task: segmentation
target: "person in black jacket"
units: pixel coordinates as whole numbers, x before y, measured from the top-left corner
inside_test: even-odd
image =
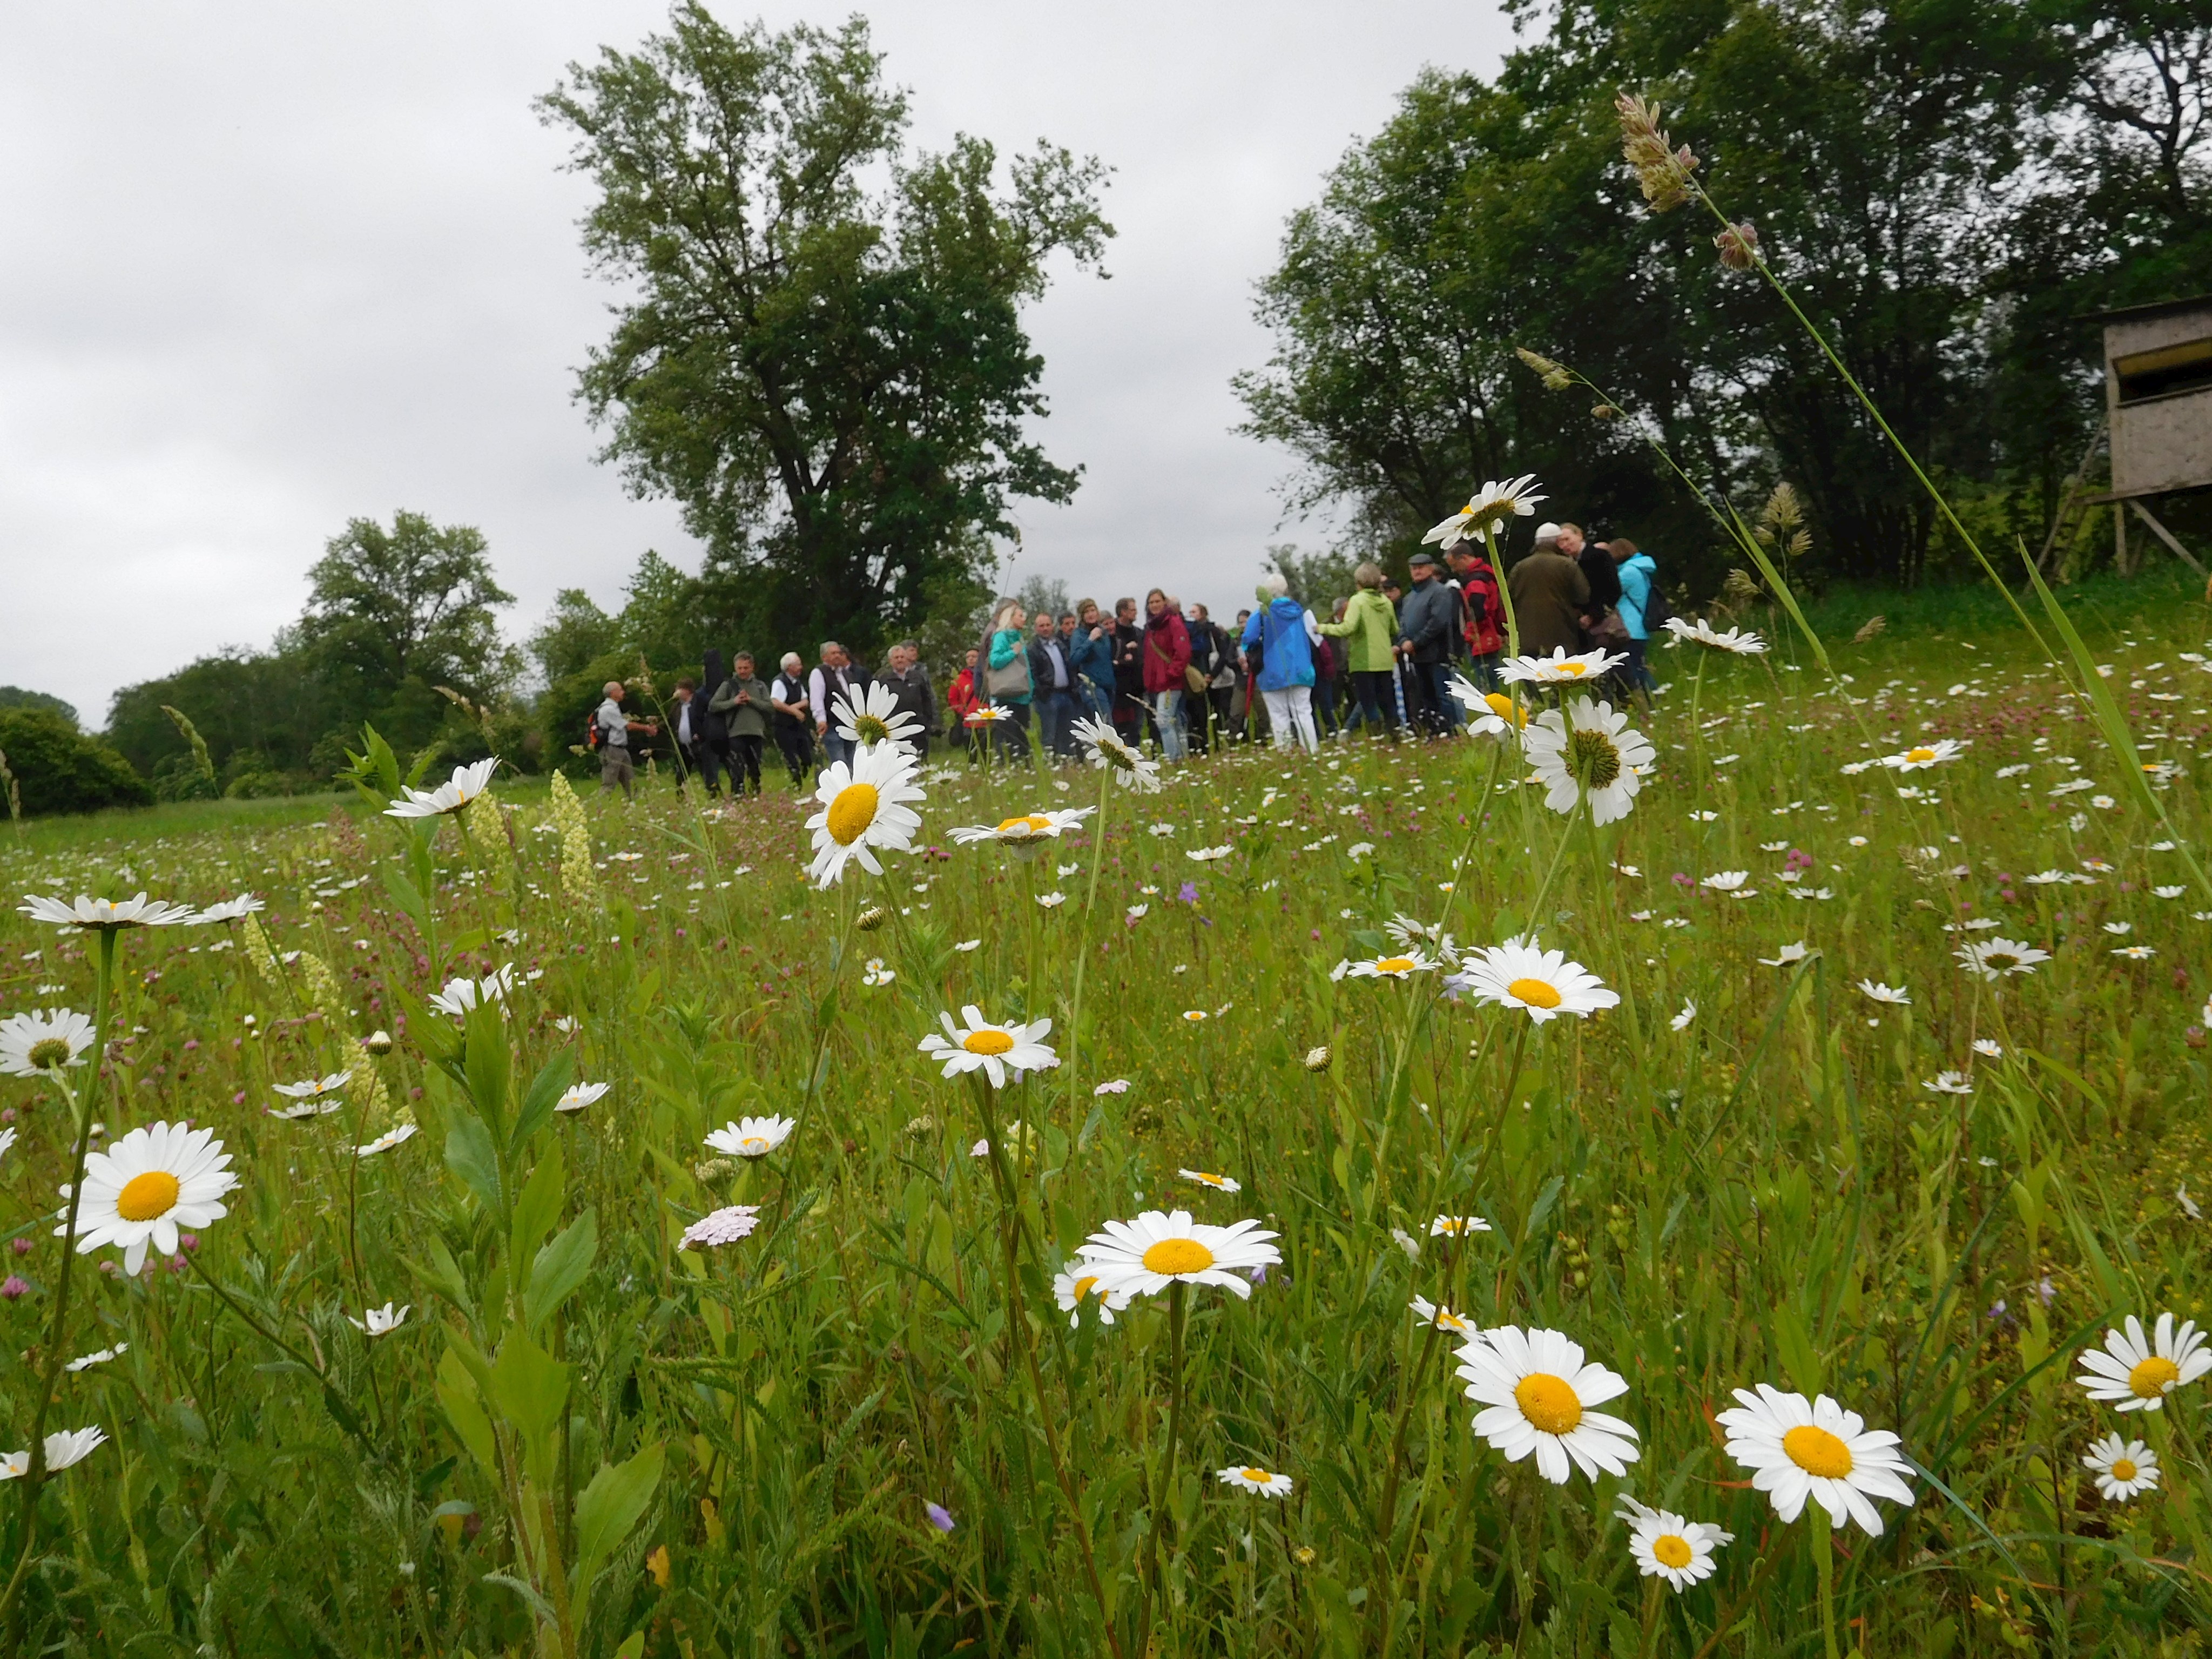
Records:
[[[709,647],[704,653],[703,671],[699,682],[700,691],[695,700],[695,719],[699,722],[694,756],[709,799],[721,795],[721,774],[732,769],[726,714],[714,708],[712,701],[729,677],[725,670],[723,654],[719,649]]]
[[[1459,628],[1458,593],[1439,579],[1435,556],[1425,550],[1416,552],[1409,562],[1414,585],[1401,604],[1399,653],[1409,667],[1407,682],[1411,720],[1432,736],[1444,736],[1450,728],[1447,683],[1454,636]]]
[[[908,639],[891,647],[885,666],[878,675],[876,683],[892,692],[898,711],[913,716],[920,724],[921,735],[908,739],[914,747],[917,759],[927,761],[930,740],[940,734],[942,729],[938,702],[925,668],[920,665],[918,645]]]
[[[1134,598],[1124,598],[1116,601],[1112,634],[1114,678],[1113,723],[1124,741],[1135,744],[1143,733],[1147,713],[1141,652],[1144,635],[1137,624],[1138,603]]]

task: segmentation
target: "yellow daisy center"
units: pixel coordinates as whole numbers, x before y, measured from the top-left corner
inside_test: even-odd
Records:
[[[33,1043],[26,1056],[31,1066],[41,1070],[52,1069],[66,1064],[71,1057],[70,1044],[64,1039],[49,1037]]]
[[[1273,1477],[1269,1472],[1258,1468],[1247,1467],[1239,1471],[1245,1480],[1257,1484],[1266,1484],[1272,1480]]]
[[[2114,1480],[2120,1482],[2132,1482],[2136,1477],[2139,1467],[2131,1460],[2124,1456],[2114,1460],[2111,1466],[2110,1474]]]
[[[165,1214],[177,1204],[181,1188],[176,1176],[164,1170],[151,1170],[134,1176],[124,1186],[117,1200],[117,1210],[121,1218],[134,1222],[151,1221]]]
[[[1679,1570],[1688,1565],[1693,1559],[1694,1552],[1686,1540],[1679,1534],[1666,1534],[1652,1540],[1651,1550],[1654,1559],[1665,1567]]]
[[[1468,1328],[1467,1322],[1462,1317],[1448,1310],[1440,1310],[1437,1315],[1434,1322],[1441,1328],[1455,1330],[1465,1330]]]
[[[969,1052],[988,1056],[1006,1054],[1015,1046],[1013,1038],[1006,1032],[992,1028],[970,1033],[963,1038],[963,1047]]]
[[[769,1141],[765,1136],[753,1135],[742,1138],[738,1143],[740,1152],[748,1154],[764,1153],[771,1149]]]
[[[1512,698],[1501,692],[1485,693],[1484,701],[1495,714],[1518,726],[1525,726],[1527,720],[1526,713],[1516,704]]]
[[[841,846],[850,846],[871,826],[876,815],[880,799],[875,786],[854,782],[842,790],[831,803],[826,815],[826,826],[832,839]]]
[[[1203,1183],[1218,1187],[1222,1184],[1223,1178],[1215,1173],[1200,1171],[1195,1173],[1196,1178]]]
[[[1050,828],[1049,820],[1040,815],[1031,814],[1008,818],[997,825],[997,833],[1005,836],[1028,836],[1044,832]]]
[[[1816,1478],[1839,1480],[1849,1476],[1856,1465],[1850,1449],[1837,1435],[1813,1425],[1799,1425],[1785,1432],[1782,1443],[1784,1452],[1797,1466]]]
[[[1200,1273],[1212,1267],[1216,1260],[1212,1251],[1198,1241],[1188,1238],[1169,1238],[1149,1246],[1141,1258],[1142,1266],[1150,1272],[1170,1276]]]
[[[1401,957],[1378,959],[1373,965],[1379,973],[1390,974],[1403,974],[1412,971],[1415,964],[1411,958]]]
[[[1570,678],[1577,678],[1587,672],[1588,665],[1580,662],[1570,661],[1556,665],[1557,671],[1564,676]]]
[[[1931,748],[1920,745],[1907,751],[1906,761],[1916,763],[1925,763],[1934,761],[1936,757],[1936,751]]]
[[[1561,1437],[1572,1431],[1581,1421],[1584,1411],[1573,1389],[1563,1379],[1554,1375],[1541,1372],[1527,1375],[1515,1386],[1514,1397],[1524,1416],[1540,1431]]]
[[[1547,981],[1532,978],[1521,978],[1511,981],[1507,988],[1508,994],[1522,1004],[1549,1010],[1559,1007],[1564,1000],[1559,991]]]
[[[2129,1376],[2129,1387],[2135,1396],[2147,1400],[2159,1398],[2180,1380],[2179,1368],[2173,1360],[2154,1355],[2145,1358],[2132,1369]]]
[[[1623,767],[1620,750],[1607,732],[1595,728],[1577,728],[1569,734],[1565,758],[1570,771],[1589,788],[1603,788],[1613,783],[1620,776]]]
[[[1079,1302],[1091,1292],[1099,1282],[1097,1275],[1081,1277],[1074,1282],[1073,1288],[1073,1298]]]

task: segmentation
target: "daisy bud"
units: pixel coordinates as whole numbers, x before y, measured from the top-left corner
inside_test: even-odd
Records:
[[[859,932],[872,933],[882,927],[889,919],[889,911],[882,906],[873,906],[861,912],[854,924]]]
[[[388,1054],[393,1047],[393,1040],[389,1031],[379,1030],[361,1039],[361,1047],[372,1055],[381,1055]]]
[[[1316,1046],[1309,1051],[1304,1059],[1305,1068],[1310,1072],[1319,1073],[1328,1070],[1331,1063],[1331,1050],[1326,1046]]]
[[[1714,237],[1721,263],[1729,270],[1746,272],[1754,268],[1758,256],[1758,235],[1753,224],[1747,221],[1735,224]]]

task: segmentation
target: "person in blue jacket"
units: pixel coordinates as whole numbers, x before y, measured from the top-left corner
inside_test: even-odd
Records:
[[[1650,634],[1647,616],[1656,574],[1656,562],[1631,539],[1618,537],[1604,545],[1615,562],[1622,592],[1616,609],[1629,635],[1627,647],[1628,661],[1618,671],[1631,690],[1648,693],[1657,684],[1646,661]]]
[[[1279,573],[1271,573],[1260,582],[1256,594],[1262,605],[1248,621],[1240,644],[1248,654],[1259,647],[1261,665],[1255,683],[1263,696],[1276,749],[1287,750],[1296,742],[1310,753],[1318,750],[1318,738],[1310,703],[1316,676],[1316,650],[1322,638],[1313,615],[1287,594],[1287,580]]]

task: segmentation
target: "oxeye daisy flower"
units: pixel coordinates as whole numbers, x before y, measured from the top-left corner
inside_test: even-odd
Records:
[[[795,1129],[795,1120],[777,1115],[748,1116],[726,1123],[722,1128],[708,1133],[703,1143],[714,1150],[735,1157],[761,1158],[781,1145]]]
[[[1089,806],[1073,809],[1036,811],[1004,820],[995,825],[955,828],[951,833],[952,841],[963,846],[991,842],[1007,848],[1024,857],[1036,857],[1051,841],[1076,828],[1097,809]]]
[[[1670,1029],[1677,1033],[1685,1030],[1695,1019],[1698,1010],[1693,1000],[1686,1000],[1681,1010],[1669,1019]]]
[[[876,851],[910,851],[913,835],[920,828],[921,817],[904,803],[923,799],[925,793],[915,785],[916,764],[914,757],[896,744],[884,744],[857,751],[851,762],[834,762],[822,775],[816,794],[822,809],[809,817],[804,825],[812,835],[815,854],[807,872],[823,890],[841,881],[849,863],[856,860],[872,875],[883,873]]]
[[[1575,1467],[1593,1481],[1601,1469],[1617,1476],[1640,1456],[1635,1428],[1625,1421],[1589,1409],[1628,1391],[1625,1379],[1601,1365],[1586,1363],[1583,1347],[1556,1330],[1508,1327],[1491,1330],[1461,1348],[1458,1375],[1467,1382],[1466,1395],[1487,1407],[1474,1418],[1474,1431],[1513,1462],[1534,1454],[1540,1474],[1553,1484],[1565,1484]]]
[[[1499,946],[1481,948],[1464,957],[1461,971],[1446,980],[1447,986],[1473,994],[1478,1000],[1523,1010],[1539,1024],[1565,1013],[1586,1018],[1595,1010],[1616,1006],[1620,998],[1577,963],[1568,961],[1561,951],[1545,951],[1537,942],[1511,938]]]
[[[292,1084],[270,1085],[273,1092],[295,1100],[315,1101],[342,1090],[352,1077],[351,1070],[346,1070]]]
[[[504,1010],[506,998],[513,987],[515,969],[513,963],[507,963],[493,974],[477,981],[461,976],[448,981],[442,989],[429,999],[429,1006],[454,1018],[465,1018],[476,1006],[496,1004]]]
[[[2039,964],[2051,959],[2049,952],[2022,942],[2000,937],[1965,944],[1953,953],[1967,970],[1991,982],[2006,976],[2032,974]]]
[[[964,723],[972,726],[986,726],[1001,722],[1012,718],[1012,711],[1007,706],[1000,704],[981,705],[964,716]]]
[[[1903,987],[1891,987],[1882,982],[1867,979],[1857,981],[1857,988],[1870,1000],[1885,1005],[1899,1006],[1909,1005],[1911,1000],[1908,990]]]
[[[1244,1466],[1220,1469],[1216,1477],[1221,1482],[1261,1496],[1285,1499],[1292,1492],[1294,1483],[1290,1476],[1256,1467]]]
[[[1517,478],[1485,483],[1466,506],[1431,529],[1423,538],[1424,544],[1438,544],[1447,552],[1462,543],[1486,534],[1494,538],[1501,532],[1513,516],[1533,516],[1535,505],[1548,497],[1534,492],[1537,481],[1534,475],[1524,475]]]
[[[716,1247],[737,1242],[750,1235],[757,1227],[757,1206],[740,1205],[724,1207],[710,1212],[691,1224],[680,1237],[677,1246],[680,1250]]]
[[[1780,1521],[1794,1523],[1809,1499],[1819,1502],[1838,1528],[1854,1520],[1870,1535],[1880,1535],[1884,1522],[1871,1500],[1876,1498],[1911,1504],[1915,1498],[1905,1480],[1910,1468],[1897,1450],[1899,1437],[1887,1431],[1867,1431],[1863,1419],[1823,1394],[1809,1403],[1802,1395],[1782,1392],[1762,1382],[1755,1392],[1735,1390],[1740,1407],[1720,1413],[1716,1419],[1726,1432],[1725,1451],[1741,1466],[1752,1471],[1753,1487],[1767,1493]]]
[[[45,1437],[46,1468],[48,1473],[57,1472],[81,1462],[107,1440],[104,1431],[95,1425],[74,1431],[58,1431]],[[9,1453],[0,1457],[0,1480],[19,1478],[28,1473],[30,1454],[26,1450]]]
[[[1769,647],[1758,633],[1733,627],[1725,630],[1716,630],[1705,620],[1686,621],[1679,617],[1669,617],[1662,624],[1671,635],[1669,648],[1676,648],[1686,644],[1716,652],[1741,655],[1764,654]]]
[[[1010,1072],[1017,1082],[1024,1073],[1058,1066],[1058,1055],[1042,1041],[1053,1029],[1049,1018],[1024,1024],[1000,1025],[986,1021],[976,1005],[963,1006],[963,1025],[956,1026],[949,1012],[939,1015],[945,1035],[927,1034],[918,1045],[920,1050],[942,1064],[944,1078],[982,1070],[994,1087],[1004,1087]]]
[[[900,710],[896,698],[887,686],[873,682],[856,696],[849,692],[834,697],[830,712],[837,734],[864,748],[889,744],[911,754],[923,726],[914,714]]]
[[[2124,1502],[2157,1486],[2161,1477],[2156,1454],[2142,1441],[2125,1441],[2116,1432],[2094,1441],[2081,1462],[2093,1473],[2099,1493],[2110,1501]]]
[[[231,1159],[210,1130],[158,1122],[131,1130],[106,1151],[87,1154],[82,1194],[77,1196],[77,1251],[82,1254],[111,1243],[123,1251],[125,1273],[139,1273],[150,1245],[164,1255],[176,1255],[179,1229],[201,1229],[228,1213],[222,1198],[239,1184],[228,1168]],[[67,1209],[54,1235],[65,1237],[69,1231]]]
[[[1626,714],[1615,713],[1609,703],[1577,696],[1563,708],[1547,710],[1538,716],[1523,734],[1523,744],[1535,774],[1547,787],[1546,805],[1558,813],[1570,812],[1579,799],[1588,799],[1593,823],[1601,826],[1627,816],[1643,782],[1640,769],[1652,765],[1656,752],[1648,739],[1628,726]]]
[[[365,1309],[364,1318],[356,1320],[348,1314],[347,1319],[366,1335],[373,1339],[386,1334],[403,1326],[412,1306],[396,1306],[388,1301],[383,1307]]]
[[[2093,1399],[2113,1405],[2118,1412],[2162,1410],[2166,1395],[2183,1384],[2194,1382],[2212,1370],[2212,1350],[2192,1321],[2183,1322],[2177,1330],[2172,1312],[2162,1312],[2157,1319],[2154,1338],[2147,1341],[2141,1322],[2133,1314],[2126,1317],[2124,1329],[2108,1330],[2103,1348],[2086,1350],[2077,1357],[2083,1369],[2074,1379]]]
[[[66,1363],[64,1370],[71,1374],[76,1374],[112,1361],[129,1350],[129,1342],[124,1342],[80,1356]]]
[[[1348,963],[1346,971],[1348,976],[1382,979],[1403,980],[1416,973],[1432,971],[1439,965],[1416,949],[1404,955],[1383,957]]]
[[[228,923],[242,920],[265,908],[264,902],[251,893],[241,894],[205,908],[198,914],[201,923]]]
[[[27,1077],[58,1072],[61,1067],[82,1066],[96,1035],[90,1018],[66,1008],[15,1014],[0,1021],[0,1073]]]
[[[1071,1329],[1079,1323],[1079,1309],[1086,1297],[1093,1299],[1100,1322],[1108,1325],[1115,1324],[1115,1313],[1128,1305],[1131,1292],[1110,1289],[1097,1273],[1078,1266],[1061,1269],[1055,1276],[1052,1290],[1060,1310],[1068,1313]]]
[[[610,1084],[582,1082],[573,1085],[562,1093],[555,1108],[556,1112],[571,1113],[582,1111],[606,1095],[611,1090]]]
[[[1480,1339],[1480,1329],[1473,1320],[1441,1305],[1431,1303],[1423,1297],[1414,1296],[1409,1305],[1421,1323],[1431,1325],[1469,1340]]]
[[[1630,1526],[1629,1547],[1641,1576],[1663,1577],[1677,1593],[1710,1576],[1716,1571],[1715,1553],[1718,1547],[1734,1541],[1733,1534],[1709,1523],[1692,1522],[1673,1512],[1649,1508],[1624,1494],[1614,1513]]]
[[[1459,1236],[1492,1231],[1492,1224],[1481,1217],[1441,1214],[1432,1218],[1429,1230],[1430,1237]]]
[[[404,818],[421,818],[462,813],[484,793],[499,762],[495,756],[454,769],[450,780],[433,791],[421,791],[402,785],[402,798],[392,800],[384,815]]]
[[[1921,1086],[1929,1092],[1956,1096],[1971,1096],[1973,1091],[1970,1078],[1966,1073],[1948,1070],[1939,1073],[1936,1079],[1923,1081]]]
[[[1082,744],[1089,764],[1111,771],[1118,785],[1142,793],[1158,791],[1161,787],[1159,763],[1150,760],[1120,737],[1110,722],[1093,716],[1078,720],[1071,728],[1073,736]]]
[[[1526,655],[1506,659],[1498,670],[1501,680],[1506,684],[1528,683],[1548,684],[1573,683],[1595,679],[1627,659],[1625,653],[1607,653],[1603,648],[1570,655],[1563,647],[1555,647],[1549,657]]]
[[[380,1155],[399,1146],[418,1133],[418,1126],[411,1122],[399,1125],[369,1143],[356,1147],[357,1158],[363,1158]]]
[[[1504,692],[1486,692],[1463,678],[1455,677],[1448,685],[1452,696],[1465,708],[1470,717],[1467,723],[1469,730],[1483,735],[1501,736],[1516,735],[1528,724],[1528,711]]]
[[[1737,870],[1716,872],[1699,878],[1697,884],[1699,887],[1718,891],[1733,891],[1742,888],[1750,875],[1747,871]]]
[[[70,904],[52,896],[27,894],[19,911],[36,921],[78,929],[112,931],[130,927],[196,924],[201,918],[191,908],[164,900],[150,900],[143,890],[131,898],[121,900],[96,899],[82,895]]]
[[[1963,746],[1954,739],[1943,738],[1932,743],[1917,745],[1899,754],[1881,757],[1882,766],[1899,770],[1915,770],[1928,769],[1956,758],[1963,752]]]
[[[1233,1178],[1211,1172],[1188,1169],[1179,1169],[1178,1175],[1182,1177],[1228,1194],[1235,1194],[1241,1191],[1241,1184]]]
[[[1147,1211],[1128,1221],[1109,1220],[1079,1249],[1083,1259],[1113,1292],[1155,1296],[1172,1283],[1219,1285],[1248,1300],[1253,1285],[1245,1275],[1253,1268],[1279,1265],[1281,1255],[1271,1240],[1278,1236],[1249,1218],[1223,1228],[1195,1223],[1187,1211]]]

